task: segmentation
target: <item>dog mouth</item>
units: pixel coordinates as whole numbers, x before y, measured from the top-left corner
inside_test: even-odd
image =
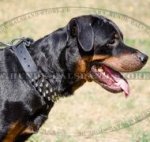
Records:
[[[93,65],[92,64],[90,73],[91,75],[93,80],[99,84],[105,89],[113,93],[125,92],[124,93],[126,97],[129,95],[129,86],[127,80],[117,71],[116,71],[109,67],[103,64],[99,65]]]

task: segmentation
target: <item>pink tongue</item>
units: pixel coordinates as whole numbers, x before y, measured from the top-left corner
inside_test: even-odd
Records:
[[[108,73],[109,73],[110,76],[114,79],[116,83],[115,84],[121,88],[124,92],[126,97],[129,95],[129,87],[128,83],[124,77],[122,75],[115,71],[105,66],[103,66],[104,70]]]
[[[116,82],[117,82],[116,85],[120,86],[120,89],[121,87],[124,92],[126,97],[129,95],[129,86],[127,82],[125,82],[127,81],[121,78],[113,77]]]

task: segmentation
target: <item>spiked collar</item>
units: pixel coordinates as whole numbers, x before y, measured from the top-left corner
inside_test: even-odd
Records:
[[[37,67],[30,54],[27,49],[29,47],[30,47],[33,41],[32,39],[26,38],[21,38],[16,44],[11,46],[10,48],[14,53],[18,59],[18,61],[19,61],[29,80],[33,86],[44,99],[47,103],[49,102],[53,102],[53,103],[57,101],[60,97],[60,95],[57,91],[53,90],[53,89],[48,80],[43,74],[39,72]]]

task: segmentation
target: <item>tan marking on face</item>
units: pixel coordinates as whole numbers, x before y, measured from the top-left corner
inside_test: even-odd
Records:
[[[118,71],[123,71],[124,69],[122,67],[121,61],[118,60],[120,59],[115,57],[111,57],[107,59],[102,62],[103,63],[108,66]]]
[[[79,59],[76,65],[76,68],[75,73],[78,73],[76,74],[81,73],[85,73],[87,68],[87,65],[85,60],[84,59],[80,59],[80,61]]]
[[[117,71],[122,72],[129,72],[136,71],[142,68],[143,66],[143,65],[139,59],[136,55],[137,54],[125,54],[127,55],[122,55],[118,57],[111,57],[103,61],[103,63]]]
[[[25,129],[25,125],[24,125],[19,122],[16,122],[12,124],[9,129],[6,136],[5,137],[3,141],[4,142],[14,142],[17,136]]]
[[[95,55],[93,56],[85,56],[78,60],[77,64],[76,65],[76,73],[87,73],[88,71],[87,65],[91,62],[97,60],[103,60],[109,57],[110,56],[100,55]]]
[[[110,57],[109,55],[95,55],[92,57],[92,61],[98,60],[102,60],[106,59]]]

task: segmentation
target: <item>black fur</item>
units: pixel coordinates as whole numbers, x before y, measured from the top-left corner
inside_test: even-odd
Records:
[[[70,21],[66,27],[61,28],[50,34],[34,42],[29,49],[28,49],[39,70],[46,76],[47,76],[50,83],[54,90],[56,90],[63,96],[67,96],[72,95],[75,90],[73,87],[75,86],[80,87],[87,81],[83,78],[76,77],[76,70],[77,62],[81,59],[88,56],[99,55],[103,55],[116,56],[120,55],[124,52],[128,51],[129,52],[135,53],[138,51],[124,45],[122,40],[123,36],[118,27],[111,21],[101,16],[96,16],[88,15],[75,18]],[[51,109],[54,104],[51,102],[48,108],[46,103],[43,98],[33,87],[31,83],[21,74],[24,72],[18,60],[15,56],[13,52],[6,48],[7,49],[0,50],[0,69],[1,75],[0,88],[0,141],[3,141],[9,130],[11,125],[14,122],[19,122],[28,127],[32,123],[34,126],[34,130],[37,131],[47,118],[49,113]],[[119,44],[117,48],[107,46],[108,42],[112,37],[114,32],[119,33]],[[21,134],[21,133],[17,136],[16,141],[24,141],[32,134]],[[20,77],[11,78],[12,73],[16,73]],[[146,63],[147,59],[146,55],[141,54],[145,59],[144,63]],[[89,62],[86,66],[90,66]]]

